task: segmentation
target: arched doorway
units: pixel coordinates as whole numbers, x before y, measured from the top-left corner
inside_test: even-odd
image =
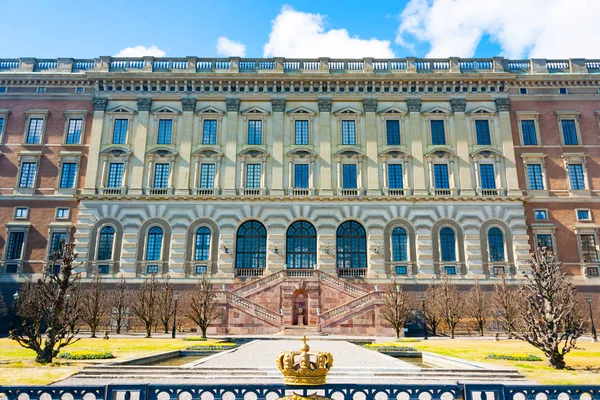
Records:
[[[308,294],[306,290],[302,289],[298,289],[293,293],[292,300],[293,300],[292,325],[307,326],[308,324]]]

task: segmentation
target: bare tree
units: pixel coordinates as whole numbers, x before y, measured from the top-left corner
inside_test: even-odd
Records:
[[[157,317],[158,291],[158,281],[153,273],[150,278],[145,280],[132,298],[131,307],[132,312],[143,324],[146,331],[146,337],[151,337],[151,332]]]
[[[425,293],[425,306],[426,310],[422,310],[426,324],[433,336],[436,336],[438,332],[438,329],[442,321],[442,319],[438,305],[439,289],[439,285],[432,281],[428,286]]]
[[[1,290],[0,292],[0,317],[6,315],[8,310],[5,302]]]
[[[111,291],[110,297],[111,299],[111,317],[114,321],[116,326],[116,334],[120,334],[123,325],[128,314],[129,307],[127,307],[127,301],[129,296],[127,284],[123,276],[121,276],[115,290]]]
[[[451,282],[448,275],[444,275],[441,280],[438,290],[437,303],[437,308],[440,312],[443,319],[450,330],[451,334],[451,338],[455,338],[455,330],[463,315],[465,306],[464,300],[458,291],[456,285]]]
[[[184,315],[195,323],[200,329],[202,334],[202,338],[206,338],[206,333],[207,329],[212,323],[216,319],[221,315],[221,311],[217,301],[217,295],[206,275],[202,275],[191,294]]]
[[[36,355],[35,361],[43,364],[50,363],[62,348],[76,341],[77,330],[71,328],[79,318],[79,275],[73,272],[76,267],[74,263],[77,256],[74,252],[74,244],[62,242],[59,250],[54,253],[48,266],[42,277],[35,282],[29,281],[22,285],[15,300],[13,309],[15,320],[15,327],[9,332],[10,338],[16,341],[23,347],[35,351]],[[57,265],[61,266],[59,273],[54,273]]]
[[[81,311],[80,318],[90,329],[92,338],[96,338],[96,332],[102,321],[106,316],[108,305],[106,289],[100,274],[96,273],[88,287],[83,290],[80,302]]]
[[[394,329],[394,330],[398,339],[405,325],[413,316],[412,312],[414,308],[414,298],[402,289],[401,285],[394,283],[389,286],[383,294],[383,301],[380,310],[381,318],[390,326]]]
[[[575,347],[577,339],[583,334],[583,327],[584,319],[581,314],[582,309],[579,305],[576,290],[561,271],[561,265],[556,259],[553,253],[545,248],[538,248],[530,255],[531,276],[525,275],[526,283],[518,290],[524,301],[522,309],[522,329],[514,334],[520,339],[526,341],[543,352],[548,359],[548,365],[557,369],[564,369],[565,365],[564,356]]]
[[[158,306],[157,310],[159,319],[162,324],[164,329],[164,333],[169,333],[169,323],[174,314],[174,289],[169,276],[167,276],[163,283],[160,291],[158,295]]]
[[[487,295],[479,284],[477,279],[466,296],[466,312],[469,317],[473,319],[481,336],[483,336],[484,332],[490,313],[490,303]]]
[[[509,284],[506,276],[503,272],[500,276],[500,280],[494,285],[494,293],[492,297],[493,307],[493,315],[497,322],[508,335],[510,340],[513,336],[513,332],[515,332],[517,328],[521,314],[520,300],[517,291],[517,286]]]

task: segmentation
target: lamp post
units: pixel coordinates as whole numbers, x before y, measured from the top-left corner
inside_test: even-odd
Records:
[[[586,296],[586,300],[588,304],[589,308],[590,315],[591,327],[592,338],[593,342],[597,342],[597,335],[594,323],[592,309],[592,296],[593,295],[589,294]]]
[[[173,295],[174,303],[174,312],[172,330],[172,338],[176,338],[176,332],[177,312],[177,305],[179,296],[177,292]]]
[[[424,334],[424,340],[428,340],[427,322],[426,319],[426,304],[425,302],[426,298],[424,294],[421,294],[422,306],[423,310],[423,314]]]

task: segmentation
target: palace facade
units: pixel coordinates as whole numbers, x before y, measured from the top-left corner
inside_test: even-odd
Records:
[[[49,255],[63,240],[76,242],[84,278],[98,272],[110,280],[123,276],[136,283],[152,274],[168,275],[179,284],[192,283],[206,273],[218,287],[224,310],[218,332],[237,333],[319,330],[326,332],[374,334],[384,332],[378,311],[382,288],[394,281],[417,288],[446,273],[461,283],[493,283],[501,272],[517,279],[528,270],[526,259],[536,245],[552,247],[573,282],[594,291],[599,287],[597,206],[600,190],[600,94],[600,62],[576,59],[562,61],[489,59],[399,60],[332,60],[156,58],[122,59],[104,57],[94,60],[0,60],[0,283],[18,282],[45,269]]]

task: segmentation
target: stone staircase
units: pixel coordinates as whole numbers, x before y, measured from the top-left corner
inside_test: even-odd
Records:
[[[219,291],[217,294],[217,299],[228,304],[234,308],[246,313],[272,326],[280,327],[281,323],[281,315],[267,308],[244,297],[242,297],[232,292],[224,291]]]
[[[325,327],[336,323],[340,323],[349,319],[363,312],[367,309],[373,306],[377,306],[381,304],[383,297],[383,292],[371,292],[327,311],[320,315],[320,326]]]

